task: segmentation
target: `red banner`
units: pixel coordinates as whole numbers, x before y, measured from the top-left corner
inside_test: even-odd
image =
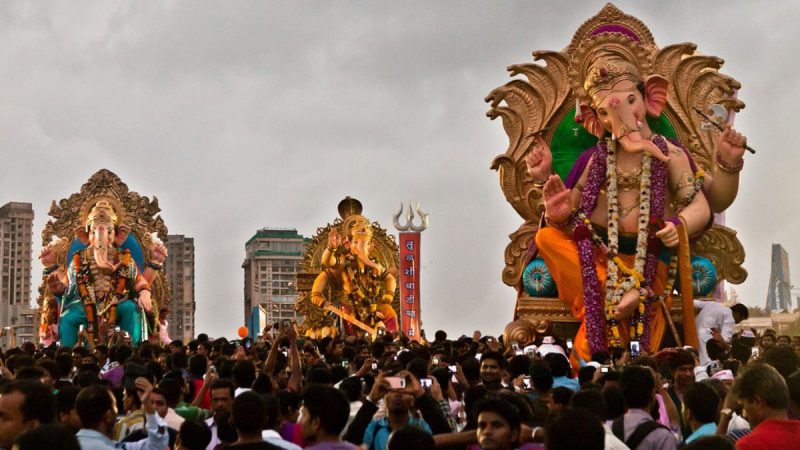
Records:
[[[420,318],[421,314],[419,281],[420,277],[420,232],[399,232],[400,248],[399,275],[400,297],[400,330],[410,338],[419,341],[420,337]]]

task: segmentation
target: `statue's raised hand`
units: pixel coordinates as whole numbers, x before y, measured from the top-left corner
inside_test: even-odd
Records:
[[[726,163],[733,165],[738,164],[741,160],[745,151],[746,141],[746,137],[739,133],[729,125],[726,125],[724,131],[718,136],[717,143],[717,149],[719,153],[719,157]]]
[[[528,172],[534,182],[544,182],[550,176],[552,169],[552,155],[548,145],[540,134],[536,134],[531,149],[525,157]]]
[[[561,178],[554,174],[549,176],[544,186],[543,190],[545,206],[545,215],[553,222],[560,223],[566,221],[570,216],[572,209],[570,201],[570,190],[566,188]]]
[[[336,229],[332,228],[328,235],[328,241],[327,248],[332,251],[339,247],[342,244],[341,237]]]
[[[53,266],[56,262],[56,252],[55,245],[56,244],[52,243],[42,248],[38,257],[44,267],[48,267]]]
[[[168,255],[168,250],[162,242],[154,242],[154,243],[150,251],[151,259],[154,262],[158,264],[163,264],[166,259]]]

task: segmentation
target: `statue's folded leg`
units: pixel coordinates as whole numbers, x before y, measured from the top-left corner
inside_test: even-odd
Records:
[[[555,228],[548,227],[538,230],[536,237],[536,245],[557,286],[560,300],[568,304],[574,317],[582,321],[581,325],[573,341],[573,351],[572,361],[573,367],[578,367],[578,358],[588,362],[591,356],[586,335],[586,327],[583,321],[585,312],[580,262],[576,243],[569,235]],[[605,278],[605,264],[598,264],[598,276]]]
[[[117,306],[117,322],[121,329],[130,333],[132,345],[137,346],[141,339],[141,318],[137,302],[133,300],[127,300],[120,302]]]
[[[73,347],[78,341],[79,327],[82,325],[86,326],[87,320],[84,310],[78,302],[69,306],[66,311],[63,311],[58,324],[59,340],[62,346],[69,347]]]

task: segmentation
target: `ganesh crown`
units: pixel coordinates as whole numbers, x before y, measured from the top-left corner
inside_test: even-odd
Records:
[[[613,86],[622,81],[627,80],[636,83],[640,82],[642,79],[636,67],[630,63],[617,58],[599,59],[589,68],[583,87],[585,92],[591,97],[599,91],[606,90],[611,90]]]
[[[355,217],[353,217],[352,221],[349,225],[351,234],[354,239],[359,238],[367,238],[371,239],[373,234],[372,225],[368,219],[362,216],[358,215]]]
[[[111,203],[106,200],[99,200],[91,209],[87,217],[87,227],[96,222],[99,223],[118,225],[118,217]]]

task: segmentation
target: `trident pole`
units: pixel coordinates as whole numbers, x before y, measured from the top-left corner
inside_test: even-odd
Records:
[[[411,339],[418,341],[422,339],[421,332],[420,274],[421,270],[420,257],[420,247],[421,233],[429,227],[428,215],[421,210],[419,201],[414,208],[413,202],[409,202],[406,214],[406,223],[402,224],[400,220],[404,207],[402,203],[398,212],[394,216],[393,225],[399,232],[399,266],[398,281],[400,289],[400,330]],[[420,225],[414,225],[415,211],[420,218]]]

